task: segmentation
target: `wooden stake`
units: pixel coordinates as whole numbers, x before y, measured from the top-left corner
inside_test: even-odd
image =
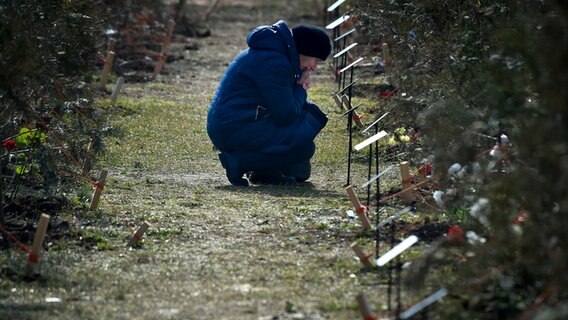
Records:
[[[32,246],[31,251],[28,256],[28,261],[26,265],[24,273],[26,277],[32,277],[36,272],[36,267],[40,257],[43,242],[46,232],[50,218],[50,216],[46,214],[42,214],[40,217],[38,227],[35,234],[34,240]]]
[[[109,38],[107,45],[107,51],[109,52],[113,51],[112,52],[116,51],[113,49],[115,49],[116,39],[114,38]]]
[[[388,44],[383,42],[382,47],[383,58],[385,66],[385,72],[387,68],[386,67],[390,66],[391,62],[390,50]]]
[[[120,92],[121,88],[124,83],[124,78],[122,77],[118,77],[118,78],[110,98],[111,99],[111,103],[113,106],[116,102],[118,95]]]
[[[428,179],[428,177],[431,173],[431,165],[428,163],[425,164],[419,168],[418,167],[417,183],[419,183],[423,182]]]
[[[416,176],[416,181],[417,183],[421,183],[425,181],[427,178],[425,174],[419,170],[418,169],[418,174]]]
[[[166,32],[164,39],[164,42],[162,43],[160,57],[158,61],[155,66],[154,71],[152,76],[152,80],[155,80],[157,76],[160,72],[167,58],[169,52],[169,48],[173,31],[175,25],[175,21],[171,18],[168,22]]]
[[[343,110],[348,111],[351,107],[350,105],[348,96],[344,94],[344,95],[341,96],[341,105]]]
[[[179,0],[177,6],[176,4],[175,17],[175,21],[179,22],[181,18],[185,16],[185,9],[187,0]]]
[[[351,248],[355,253],[358,257],[361,263],[368,269],[372,269],[373,265],[369,260],[372,255],[368,255],[364,253],[364,252],[357,242],[353,242],[350,246]]]
[[[95,190],[92,199],[91,203],[90,208],[91,211],[95,211],[97,209],[101,194],[102,194],[108,173],[108,171],[106,170],[101,170],[100,176],[95,186]]]
[[[151,225],[147,222],[143,222],[142,224],[129,241],[126,246],[129,247],[131,247],[135,245],[140,241],[141,241],[143,235],[146,231]]]
[[[207,21],[217,6],[219,4],[220,0],[214,0],[213,2],[206,12],[205,11],[204,17],[204,21]]]
[[[360,127],[363,127],[363,124],[361,120],[362,117],[358,114],[356,110],[353,110],[352,113],[352,118],[355,123]],[[349,97],[347,95],[343,95],[342,98],[342,105],[345,110],[349,110],[351,109],[351,105],[349,101]]]
[[[107,56],[100,81],[100,87],[102,90],[106,90],[106,84],[108,80],[112,67],[115,54],[115,52],[113,51],[109,51]]]
[[[392,74],[391,70],[392,64],[392,59],[389,46],[387,43],[383,43],[382,46],[383,57],[385,66],[385,71],[384,71],[386,82],[391,85],[395,86],[395,85],[391,76]]]
[[[408,189],[408,190],[401,193],[402,198],[405,203],[408,204],[414,202],[414,197],[413,193],[411,189],[409,189],[412,185],[412,177],[410,173],[409,165],[407,161],[404,161],[400,163],[400,168],[402,183],[402,188],[404,189]]]
[[[366,294],[362,293],[358,295],[357,295],[356,299],[360,310],[364,320],[375,320],[379,319],[377,317],[372,311],[367,299]]]
[[[344,108],[341,96],[338,94],[333,94],[333,97],[336,103],[340,109],[343,109]]]
[[[370,229],[371,227],[369,219],[367,215],[368,208],[366,206],[362,205],[357,196],[352,186],[350,185],[345,188],[345,189],[359,218],[360,221],[364,229]]]
[[[3,175],[2,170],[2,166],[0,163],[0,225],[4,225],[4,201],[3,182]]]
[[[92,141],[93,140],[89,141],[85,154],[85,160],[82,167],[82,175],[86,177],[87,173],[90,169],[89,170],[90,165],[92,149]]]

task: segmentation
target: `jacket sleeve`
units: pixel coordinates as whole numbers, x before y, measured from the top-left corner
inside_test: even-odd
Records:
[[[301,85],[295,83],[293,74],[290,64],[285,59],[271,59],[262,64],[256,72],[255,80],[263,105],[269,108],[270,116],[279,126],[286,126],[294,122],[301,114],[303,105],[306,102],[307,94]]]

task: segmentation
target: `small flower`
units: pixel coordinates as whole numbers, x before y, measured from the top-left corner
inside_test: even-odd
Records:
[[[510,142],[510,141],[507,135],[503,134],[501,134],[498,140],[500,145],[504,145],[505,146],[511,143]]]
[[[504,156],[499,145],[497,145],[493,147],[489,154],[491,157],[497,160],[499,160],[503,159]]]
[[[456,225],[452,225],[449,229],[447,233],[448,240],[452,243],[457,244],[457,243],[461,243],[464,239],[463,231],[461,227]]]
[[[389,89],[382,91],[379,92],[379,97],[388,97],[395,96],[396,92],[395,90],[387,90]]]
[[[452,176],[457,174],[462,168],[462,167],[459,163],[455,163],[451,165],[448,170],[448,175]]]
[[[481,237],[476,233],[473,231],[468,231],[467,233],[466,231],[466,236],[470,244],[475,245],[484,244],[486,241],[486,239],[482,237]]]
[[[474,218],[475,218],[481,223],[485,226],[488,227],[490,226],[488,216],[489,212],[490,214],[490,209],[491,209],[489,200],[486,198],[479,198],[476,203],[471,206],[470,211],[470,215]]]
[[[418,169],[418,172],[426,176],[430,176],[432,173],[432,165],[430,163],[426,163]]]
[[[434,200],[439,207],[444,208],[445,206],[444,199],[443,201],[444,192],[439,190],[437,190],[433,192],[433,196]]]
[[[379,97],[389,97],[394,96],[397,94],[398,88],[395,87],[395,86],[388,84],[383,84],[385,85],[380,85],[378,88],[379,93]]]
[[[480,178],[481,172],[482,174],[482,169],[480,164],[478,163],[480,162],[473,162],[471,166],[471,168],[472,176],[476,179]]]
[[[410,39],[416,40],[417,38],[416,32],[413,30],[409,31],[408,34],[409,38],[412,38]]]
[[[521,210],[518,215],[514,218],[513,223],[514,224],[519,225],[523,224],[528,220],[529,216],[528,212],[524,210]]]
[[[16,140],[9,139],[4,141],[3,141],[2,145],[5,150],[12,151],[17,149],[17,145],[15,141]]]

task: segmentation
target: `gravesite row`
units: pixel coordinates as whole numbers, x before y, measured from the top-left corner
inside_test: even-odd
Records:
[[[347,151],[345,178],[345,197],[352,203],[352,209],[347,210],[347,214],[358,220],[363,235],[374,239],[374,248],[365,248],[356,241],[348,245],[366,272],[375,272],[387,278],[386,286],[381,285],[376,289],[387,291],[386,313],[375,311],[373,306],[381,304],[377,301],[369,301],[365,292],[358,292],[356,302],[363,320],[391,318],[400,319],[428,319],[428,309],[449,294],[448,289],[440,287],[420,301],[403,301],[403,271],[409,264],[401,258],[406,251],[422,240],[416,235],[398,238],[397,222],[408,214],[416,211],[417,193],[425,192],[433,196],[437,203],[441,194],[436,188],[436,179],[428,162],[415,169],[409,160],[395,163],[386,158],[379,144],[388,137],[389,133],[381,129],[382,122],[389,117],[389,111],[382,113],[373,122],[365,123],[364,118],[358,111],[361,106],[352,103],[357,91],[358,81],[357,72],[367,57],[353,58],[352,52],[357,49],[358,43],[350,41],[357,31],[357,24],[349,23],[353,16],[351,10],[344,10],[346,0],[338,0],[328,4],[326,9],[325,28],[331,34],[333,53],[332,69],[338,89],[331,94],[346,123],[345,147]],[[4,232],[27,254],[27,263],[23,275],[30,280],[36,278],[41,258],[42,246],[50,218],[48,214],[41,214],[31,249],[22,243],[3,228]],[[109,104],[114,105],[125,83],[124,77],[118,77],[112,89],[107,89],[114,62],[116,40],[110,37],[98,88],[110,94]],[[150,80],[155,80],[166,63],[175,23],[170,19],[164,31],[159,51],[153,53],[157,59]],[[388,44],[383,43],[381,47],[382,61],[382,74],[388,91],[383,101],[395,98],[398,90],[390,68],[394,58],[390,53]],[[89,210],[96,211],[104,191],[108,170],[101,170],[98,179],[91,179],[87,173],[83,174],[94,187]],[[352,185],[352,164],[356,155],[367,160],[367,180],[359,186]],[[384,175],[396,169],[400,170],[400,190],[387,193],[380,181]],[[487,152],[506,166],[506,158],[503,154],[507,152],[508,138],[503,135],[497,145]],[[135,249],[143,238],[146,231],[153,227],[144,221],[124,246]],[[460,229],[454,229],[444,241],[453,241],[452,237],[462,237]],[[449,173],[457,175],[462,174],[461,167],[452,167]]]

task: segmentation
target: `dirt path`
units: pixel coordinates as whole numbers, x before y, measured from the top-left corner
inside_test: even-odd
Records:
[[[315,169],[311,184],[295,187],[266,187],[236,188],[229,186],[205,135],[205,117],[209,101],[226,66],[245,45],[245,35],[254,26],[284,19],[293,24],[304,21],[321,24],[312,1],[224,1],[210,18],[211,36],[201,39],[177,37],[172,50],[186,58],[168,65],[156,83],[126,84],[127,99],[156,102],[123,111],[131,128],[121,139],[108,141],[111,154],[100,166],[109,165],[110,175],[101,210],[96,213],[78,213],[72,218],[80,220],[82,238],[92,239],[94,246],[86,247],[84,239],[51,245],[42,265],[42,280],[30,283],[19,283],[1,289],[0,319],[217,319],[354,319],[359,317],[354,297],[365,289],[373,301],[379,301],[377,277],[365,275],[347,246],[359,236],[356,223],[347,221],[344,211],[347,203],[336,168],[322,165]],[[131,233],[143,220],[152,224],[141,247],[131,250],[122,248]],[[317,80],[332,86],[330,77],[322,74]],[[58,298],[61,302],[52,302],[47,298]],[[185,49],[197,45],[199,50]],[[156,122],[156,114],[163,118]]]

